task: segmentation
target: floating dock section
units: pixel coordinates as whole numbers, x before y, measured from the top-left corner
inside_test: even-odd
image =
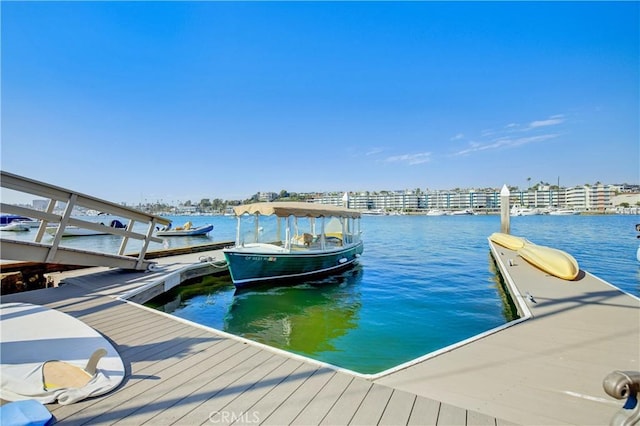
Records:
[[[607,395],[603,389],[603,379],[614,370],[640,371],[640,299],[626,293],[582,269],[575,280],[568,281],[547,274],[520,258],[516,252],[489,241],[490,249],[522,317],[515,325],[483,337],[470,343],[378,379],[374,382],[454,405],[463,407],[520,424],[608,424],[624,403]]]

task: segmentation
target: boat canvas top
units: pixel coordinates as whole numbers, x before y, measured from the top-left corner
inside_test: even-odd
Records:
[[[24,216],[8,214],[1,214],[0,217],[0,225],[7,225],[15,221],[32,221],[33,219]]]
[[[266,202],[264,203],[256,203],[243,205],[234,207],[234,212],[238,217],[244,214],[273,215],[280,217],[296,216],[294,217],[336,217],[361,218],[361,212],[354,210],[331,205],[302,202]]]

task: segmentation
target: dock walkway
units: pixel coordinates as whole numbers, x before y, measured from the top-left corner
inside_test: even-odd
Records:
[[[129,293],[165,275],[170,276],[188,264],[198,263],[200,257],[217,255],[213,252],[159,259],[160,268],[151,272],[128,272],[103,268],[62,273],[65,284],[59,287],[3,296],[2,303],[22,302],[39,304],[54,308],[78,318],[106,336],[118,350],[125,364],[126,376],[123,384],[114,392],[66,406],[51,404],[47,406],[60,424],[79,425],[87,424],[160,425],[249,424],[280,425],[289,424],[312,425],[316,424],[339,425],[403,424],[416,425],[507,425],[511,423],[480,413],[369,380],[344,371],[339,371],[308,359],[276,350],[116,298],[124,293]]]
[[[548,275],[530,265],[513,251],[490,242],[490,247],[504,278],[510,283],[512,298],[532,316],[527,320],[436,357],[425,360],[403,370],[378,379],[376,383],[470,409],[521,424],[549,425],[554,424],[607,425],[623,403],[610,397],[603,390],[602,381],[610,372],[617,370],[640,371],[640,301],[583,270],[575,281],[565,281]]]

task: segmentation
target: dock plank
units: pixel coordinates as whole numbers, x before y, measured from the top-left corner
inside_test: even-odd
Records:
[[[408,424],[413,406],[416,399],[415,395],[402,391],[394,390],[382,415],[378,425],[389,425]]]
[[[469,410],[467,413],[467,418],[466,422],[467,426],[496,426],[496,419],[490,416],[484,414]]]
[[[369,390],[369,391],[355,413],[349,424],[356,425],[365,425],[378,424],[393,392],[393,389],[385,386],[374,384]]]
[[[319,366],[308,363],[301,363],[301,365],[279,383],[273,387],[257,402],[248,409],[253,413],[257,413],[261,422],[265,420],[294,394],[302,385],[306,381],[318,370]]]
[[[224,407],[240,395],[252,385],[252,381],[257,380],[283,363],[282,359],[269,352],[258,350],[255,356],[223,374],[218,376],[196,393],[192,394],[188,413],[175,421],[175,425],[190,425],[207,423],[212,413],[224,413]],[[162,416],[163,422],[166,417]]]
[[[161,397],[176,388],[187,385],[186,377],[192,377],[186,371],[196,362],[206,357],[207,352],[201,352],[197,359],[184,359],[156,373],[160,380],[145,380],[138,382],[136,387],[131,386],[128,392],[123,392],[108,402],[93,405],[90,410],[84,410],[92,425],[112,424],[121,421],[127,422],[129,417],[140,410],[147,411],[163,412],[177,402],[170,399],[162,399]],[[71,425],[75,424],[74,420],[70,420]],[[254,356],[260,352],[255,352]]]
[[[202,403],[193,409],[187,414],[177,420],[177,424],[197,424],[206,423],[210,418],[212,411],[211,405],[204,390],[211,381],[205,382],[199,379],[204,371],[208,371],[215,363],[204,363],[196,369],[192,369],[181,374],[179,379],[180,383],[179,388],[177,386],[172,389],[159,389],[156,393],[160,396],[151,403],[163,407],[164,412],[181,403],[183,394],[196,395],[201,395]],[[247,359],[244,363],[251,363],[254,367],[230,385],[215,394],[215,411],[224,411],[226,403],[243,394],[245,388],[253,385],[255,376],[260,374],[264,375],[268,373],[270,368],[276,368],[285,361],[272,356],[269,358],[267,354],[257,353],[256,355]],[[142,407],[137,411],[120,422],[131,423],[142,424],[154,418],[153,423],[165,422],[176,417],[175,413],[169,418],[162,413],[158,414],[146,407]],[[226,371],[221,369],[218,378]]]
[[[214,394],[213,388],[219,390],[216,386],[224,386],[226,383],[218,379],[228,372],[233,371],[242,364],[248,362],[260,352],[254,349],[256,348],[244,347],[238,350],[238,346],[234,345],[233,348],[234,352],[228,352],[226,359],[217,361],[216,365],[206,370],[201,370],[199,375],[189,380],[185,385],[172,389],[166,394],[165,399],[171,398],[172,404],[166,403],[162,410],[157,409],[147,414],[143,420],[151,424],[162,423],[170,424],[189,414],[192,409],[199,406],[209,398],[211,394]],[[160,416],[161,422],[157,417]],[[224,342],[225,345],[230,342]],[[234,372],[235,375],[239,374]]]
[[[236,398],[224,407],[224,411],[228,413],[228,417],[234,414],[237,420],[228,422],[233,424],[254,423],[258,423],[264,414],[259,411],[256,406],[265,396],[276,389],[281,383],[292,375],[302,365],[301,361],[290,358],[285,358],[285,361],[276,368],[259,380],[255,381],[250,387],[243,392],[241,398]]]
[[[465,426],[467,421],[466,416],[467,415],[466,410],[450,405],[451,404],[441,403],[437,424],[441,425],[460,426]]]
[[[433,425],[437,424],[440,407],[440,403],[434,400],[418,396],[417,396],[411,411],[409,419],[407,423],[409,425],[413,425],[417,426],[424,425]]]
[[[372,382],[358,378],[353,378],[348,386],[338,400],[331,411],[327,414],[320,424],[325,425],[348,424],[351,420],[372,386]]]
[[[304,381],[295,393],[291,394],[284,402],[265,419],[260,423],[266,425],[276,425],[291,424],[299,414],[315,396],[336,373],[336,372],[328,368],[322,367],[314,372],[308,379]]]
[[[118,409],[130,401],[137,404],[145,398],[145,392],[157,386],[166,386],[172,376],[179,376],[192,365],[194,358],[188,353],[200,354],[201,359],[206,356],[211,357],[218,354],[223,357],[228,357],[245,348],[231,342],[221,343],[215,339],[206,338],[201,340],[185,340],[184,345],[175,347],[173,351],[163,354],[148,365],[141,363],[130,363],[131,373],[124,388],[118,390],[107,398],[95,398],[86,400],[71,406],[60,406],[55,413],[57,418],[62,419],[74,414],[78,411],[82,411],[83,416],[97,422],[96,418],[114,409]],[[216,348],[205,352],[206,348]],[[129,360],[124,357],[125,364]],[[125,413],[121,409],[120,414]]]
[[[338,399],[344,392],[353,378],[347,375],[337,374],[330,379],[292,422],[292,424],[303,425],[316,424],[320,424],[324,418],[331,409]]]

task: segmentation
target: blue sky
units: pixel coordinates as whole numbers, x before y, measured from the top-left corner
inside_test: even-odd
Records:
[[[516,2],[272,2],[2,2],[1,169],[117,202],[174,202],[207,198],[244,199],[259,191],[344,191],[519,186],[542,181],[569,186],[600,181],[607,183],[639,183],[640,3]],[[11,194],[3,193],[4,202],[14,202]]]

